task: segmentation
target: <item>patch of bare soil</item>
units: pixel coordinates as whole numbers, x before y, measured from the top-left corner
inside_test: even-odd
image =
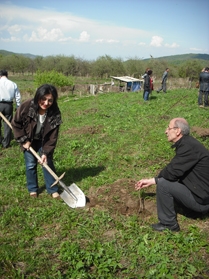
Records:
[[[90,188],[87,194],[87,203],[85,209],[90,211],[94,209],[98,209],[103,211],[107,211],[114,217],[117,215],[126,215],[124,216],[138,215],[139,218],[145,221],[153,217],[157,218],[157,214],[156,197],[155,188],[150,188],[143,193],[141,197],[135,189],[135,185],[136,181],[132,179],[119,179],[112,184],[104,185],[97,188],[93,187]],[[183,207],[182,205],[175,203],[175,209],[178,215],[182,215],[186,217],[186,222],[180,222],[180,227],[188,227],[189,224],[194,224],[204,231],[209,231],[209,213],[203,215],[200,213],[194,212]]]
[[[195,127],[192,127],[191,131],[196,133],[198,136],[203,137],[208,137],[209,135],[209,128],[205,128],[197,127],[193,126]]]
[[[75,134],[81,135],[84,134],[96,134],[100,133],[100,132],[102,128],[101,126],[86,126],[82,127],[74,127],[69,129],[64,133]]]
[[[93,208],[104,210],[114,214],[120,214],[129,216],[130,215],[134,215],[141,214],[145,219],[153,214],[156,214],[156,204],[155,199],[148,199],[149,195],[145,198],[140,198],[139,192],[136,193],[134,186],[137,181],[130,179],[119,179],[112,184],[100,186],[99,188],[91,187],[87,196],[88,198],[87,207],[90,211]],[[151,195],[155,195],[154,193]]]

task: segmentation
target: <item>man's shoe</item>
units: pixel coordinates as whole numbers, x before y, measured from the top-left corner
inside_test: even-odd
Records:
[[[199,105],[200,108],[204,108],[204,106],[203,105]]]
[[[180,228],[178,223],[177,223],[174,225],[164,225],[160,223],[156,223],[158,224],[153,224],[151,225],[154,230],[159,231],[169,230],[175,232],[181,231],[180,230]]]

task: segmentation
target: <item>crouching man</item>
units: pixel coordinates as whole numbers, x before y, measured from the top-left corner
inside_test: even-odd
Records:
[[[159,223],[152,225],[152,228],[157,231],[162,231],[166,229],[173,231],[179,231],[180,229],[177,219],[177,215],[174,206],[174,200],[182,204],[187,208],[204,214],[209,212],[209,152],[201,143],[191,136],[189,135],[190,129],[187,121],[183,118],[173,118],[170,122],[165,132],[169,142],[173,143],[172,148],[175,148],[175,155],[171,161],[155,178],[143,179],[139,180],[135,185],[135,189],[139,190],[150,186],[156,184],[157,211]]]

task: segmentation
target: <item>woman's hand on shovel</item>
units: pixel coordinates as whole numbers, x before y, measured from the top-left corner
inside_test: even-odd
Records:
[[[32,142],[27,141],[27,142],[23,144],[23,148],[27,150],[29,150],[31,143]]]
[[[47,156],[46,155],[42,155],[41,158],[42,160],[38,162],[41,164],[41,165],[45,163],[46,165],[47,163]]]
[[[40,163],[39,164],[43,165],[44,163],[47,164],[47,156],[43,154],[40,158],[42,159],[37,161]],[[27,142],[23,144],[24,149],[28,150],[29,151],[30,150],[31,142],[27,141]]]

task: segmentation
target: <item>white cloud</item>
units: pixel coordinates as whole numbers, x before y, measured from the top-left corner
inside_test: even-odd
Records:
[[[95,42],[98,43],[104,43],[113,44],[121,42],[119,40],[109,39],[96,39]]]
[[[80,34],[79,41],[82,42],[88,42],[90,38],[90,35],[85,31],[84,31]]]
[[[190,48],[190,50],[195,51],[202,51],[202,49],[198,48]]]
[[[13,25],[9,27],[7,28],[9,29],[7,29],[10,34],[12,35],[20,32],[21,30],[21,26],[17,24]]]
[[[106,43],[119,43],[119,40],[110,39],[106,41],[108,42]]]
[[[63,36],[63,34],[61,30],[57,28],[55,29],[48,30],[42,27],[41,27],[35,31],[33,31],[28,41],[33,42],[49,41],[50,42],[55,41],[59,41]]]
[[[139,45],[142,46],[146,45],[146,43],[142,42],[140,42]]]
[[[165,44],[165,47],[172,48],[178,48],[180,46],[176,43],[174,43],[170,45],[169,44]]]
[[[102,43],[106,40],[102,39],[98,39],[94,42],[98,43]]]
[[[37,42],[55,41],[62,42],[72,41],[77,42],[94,42],[117,43],[119,42],[124,43],[124,39],[130,42],[134,37],[133,45],[138,43],[138,38],[148,37],[150,36],[149,32],[143,30],[112,25],[88,19],[75,16],[68,12],[62,13],[51,10],[42,10],[19,7],[14,5],[0,5],[1,12],[0,23],[0,30],[4,30],[5,33],[0,36],[5,39],[9,32],[10,36],[18,37],[21,41],[27,40],[30,42],[36,41]],[[97,39],[100,38],[102,33],[102,39]],[[110,39],[110,36],[115,39]]]
[[[68,42],[73,40],[72,37],[66,37],[65,38],[61,38],[60,37],[59,42]]]
[[[158,36],[154,36],[153,35],[152,40],[150,44],[152,46],[157,47],[161,47],[163,42],[163,38]]]
[[[18,42],[21,40],[19,38],[12,36],[9,38],[1,38],[1,41],[6,42]]]
[[[169,44],[167,43],[163,44],[164,39],[162,37],[158,36],[153,36],[151,41],[150,45],[156,47],[161,47],[165,46],[167,48],[177,48],[180,46],[176,43]]]

